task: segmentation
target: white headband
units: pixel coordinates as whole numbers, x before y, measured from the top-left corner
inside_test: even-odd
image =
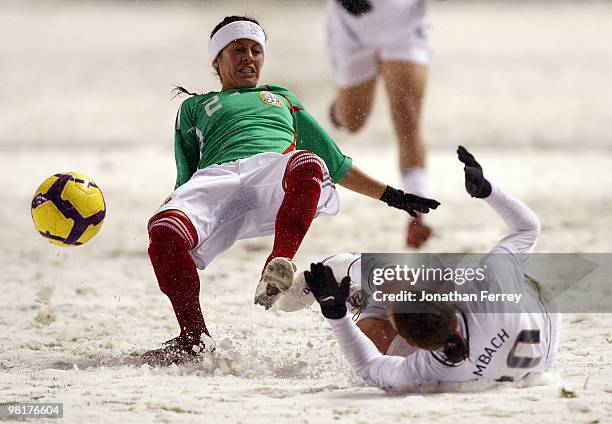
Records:
[[[265,57],[265,35],[263,29],[258,25],[249,21],[235,21],[219,29],[210,40],[208,44],[208,53],[211,64],[214,62],[220,52],[230,43],[239,39],[249,39],[254,41],[261,45],[263,53]]]

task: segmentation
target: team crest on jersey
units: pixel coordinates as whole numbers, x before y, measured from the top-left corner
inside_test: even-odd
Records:
[[[282,101],[273,93],[268,91],[264,91],[260,92],[260,98],[264,103],[278,107],[282,107],[283,105]]]

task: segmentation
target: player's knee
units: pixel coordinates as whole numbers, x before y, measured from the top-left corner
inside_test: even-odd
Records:
[[[340,122],[343,128],[352,133],[355,133],[363,128],[370,114],[374,98],[375,84],[375,78],[351,87],[340,90],[340,94],[332,107],[332,114],[336,116]]]
[[[324,165],[322,159],[313,153],[306,151],[302,151],[294,155],[289,161],[286,168],[283,184],[286,189],[296,186],[298,184],[316,184],[320,187],[321,186],[324,174]]]
[[[350,133],[356,133],[364,127],[367,120],[367,114],[351,114],[344,117],[343,122],[344,128]]]
[[[180,282],[168,277],[168,273],[183,272],[191,259],[188,251],[196,246],[197,234],[194,227],[186,216],[176,211],[164,211],[155,215],[149,222],[148,228],[149,240],[148,253],[161,291],[170,297]],[[191,265],[195,270],[195,265],[191,261]]]
[[[149,243],[149,255],[164,254],[178,248],[183,249],[190,250],[194,248],[196,244],[197,236],[194,226],[184,215],[174,211],[162,211],[151,218],[148,225]]]

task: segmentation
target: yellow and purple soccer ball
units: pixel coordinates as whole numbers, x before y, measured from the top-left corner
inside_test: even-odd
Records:
[[[106,207],[102,192],[98,186],[88,177],[74,172],[57,173],[46,179],[38,188],[34,194],[31,206],[31,211],[34,224],[39,233],[48,241],[59,246],[79,246],[91,240],[101,229],[106,213]]]

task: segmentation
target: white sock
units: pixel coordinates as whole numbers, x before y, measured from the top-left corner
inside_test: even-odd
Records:
[[[426,197],[428,190],[428,178],[426,170],[423,168],[413,168],[402,174],[402,188],[405,192],[417,195],[422,197]]]

